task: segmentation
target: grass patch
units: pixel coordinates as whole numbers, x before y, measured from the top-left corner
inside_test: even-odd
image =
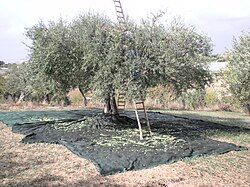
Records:
[[[170,110],[163,110],[165,111],[160,111],[168,114],[177,115],[175,116],[185,117],[193,119],[198,119],[211,122],[218,123],[230,126],[233,126],[246,127],[250,128],[250,116],[247,115],[242,113],[232,112],[227,112],[221,111],[217,112],[203,111],[195,111],[177,110],[178,111]]]

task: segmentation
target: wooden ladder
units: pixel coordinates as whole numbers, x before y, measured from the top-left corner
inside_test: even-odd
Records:
[[[150,134],[151,137],[152,134],[151,129],[147,113],[145,106],[144,101],[134,101],[135,112],[138,125],[140,133],[140,140],[143,140],[142,128],[141,124],[142,118],[140,120],[139,112],[142,111],[144,115],[146,122],[149,134]]]
[[[137,120],[140,133],[140,138],[142,141],[143,137],[141,124],[142,118],[140,120],[139,112],[143,112],[150,135],[152,134],[148,117],[145,107],[144,101],[134,101],[134,103],[136,118]],[[123,10],[122,5],[120,0],[113,0],[115,7],[117,19],[121,29],[124,33],[127,31],[127,26]],[[119,93],[118,96],[117,102],[118,108],[118,110],[125,110],[126,102],[125,103],[125,98],[126,94],[124,93]],[[126,37],[126,34],[125,35]]]
[[[117,19],[120,26],[120,28],[124,33],[127,29],[127,27],[125,18],[121,2],[119,1],[121,0],[113,0],[115,7]],[[117,102],[118,110],[120,111],[124,111],[126,106],[126,103],[125,98],[126,94],[122,92],[118,94]]]
[[[117,102],[118,110],[120,111],[124,111],[126,106],[126,100],[125,102],[126,97],[125,99],[126,94],[122,92],[118,94]]]
[[[125,18],[121,2],[119,1],[121,0],[113,0],[115,6],[116,14],[118,22],[119,23],[121,28],[124,30],[126,30],[126,26],[127,27]]]
[[[119,1],[121,0],[113,0],[115,7],[117,19],[120,26],[120,28],[124,33],[127,29],[127,27],[125,18],[121,2]],[[126,103],[125,98],[126,94],[122,92],[118,94],[117,102],[118,110],[120,111],[124,111],[126,106]]]

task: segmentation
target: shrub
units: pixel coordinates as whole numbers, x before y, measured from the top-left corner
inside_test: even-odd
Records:
[[[68,96],[70,100],[73,105],[82,105],[83,103],[83,98],[81,94],[78,89],[73,89],[75,90],[70,91],[68,95]]]
[[[190,91],[182,95],[178,100],[180,100],[183,104],[183,108],[186,109],[186,108],[189,109],[194,109],[194,110],[198,108],[203,107],[205,103],[204,102],[205,91],[203,90],[194,90]]]
[[[207,91],[204,97],[204,99],[206,106],[211,106],[217,104],[219,101],[218,94],[217,96],[216,92],[212,91]]]

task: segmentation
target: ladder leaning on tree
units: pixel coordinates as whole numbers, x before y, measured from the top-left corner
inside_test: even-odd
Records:
[[[134,105],[136,117],[140,134],[140,138],[142,141],[143,137],[141,123],[142,119],[140,119],[139,112],[143,112],[146,122],[149,133],[152,134],[148,117],[144,102],[145,101],[141,100],[139,101],[134,101]],[[124,37],[126,37],[127,27],[127,26],[123,10],[120,0],[113,0],[115,7],[117,19],[120,26],[121,31],[124,32]],[[117,101],[118,109],[120,110],[124,110],[125,108],[126,103],[125,102],[125,98],[126,94],[124,93],[119,93],[118,96]],[[124,49],[126,50],[125,46]]]

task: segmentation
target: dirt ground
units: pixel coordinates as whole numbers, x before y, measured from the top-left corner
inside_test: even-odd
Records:
[[[20,143],[21,139],[25,136],[12,133],[10,129],[4,124],[0,124],[0,186],[250,186],[250,151],[231,152],[223,155],[215,156],[201,157],[194,159],[187,159],[172,164],[162,165],[151,169],[136,171],[132,171],[120,174],[102,177],[92,163],[71,153],[68,149],[60,145],[46,144],[24,144]],[[226,137],[222,141],[229,141]],[[231,143],[238,143],[231,141]]]

